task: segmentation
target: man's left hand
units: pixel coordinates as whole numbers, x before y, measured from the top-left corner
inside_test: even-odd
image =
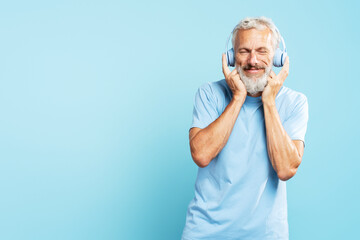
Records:
[[[271,71],[268,77],[268,82],[262,93],[262,102],[265,103],[270,103],[275,104],[275,99],[278,92],[283,84],[283,83],[288,75],[289,71],[289,57],[287,56],[285,60],[284,64],[281,70],[277,76],[271,69]]]

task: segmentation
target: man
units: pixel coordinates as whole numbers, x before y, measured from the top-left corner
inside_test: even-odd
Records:
[[[304,141],[308,118],[308,105],[306,96],[282,85],[289,72],[289,57],[286,58],[284,65],[277,76],[271,69],[274,53],[280,42],[280,35],[272,21],[264,17],[243,19],[233,30],[233,45],[235,57],[235,69],[231,72],[227,65],[225,53],[222,57],[222,66],[225,79],[204,84],[198,90],[195,97],[193,120],[189,134],[191,153],[193,160],[199,167],[195,187],[195,196],[189,205],[182,240],[213,239],[242,239],[289,239],[287,216],[286,181],[294,176],[301,162],[304,148]]]

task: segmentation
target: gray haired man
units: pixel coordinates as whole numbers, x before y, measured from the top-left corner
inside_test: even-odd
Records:
[[[235,59],[235,70],[228,69],[225,53],[222,58],[224,79],[204,84],[196,91],[192,123],[189,134],[191,153],[193,160],[199,167],[195,187],[195,195],[189,205],[182,240],[211,239],[252,239],[289,239],[287,215],[286,181],[294,176],[302,160],[305,143],[305,136],[308,119],[308,105],[306,96],[283,85],[289,71],[289,57],[287,57],[281,71],[276,75],[272,70],[274,53],[280,42],[281,35],[272,21],[264,17],[258,18],[244,18],[233,30],[233,44]]]

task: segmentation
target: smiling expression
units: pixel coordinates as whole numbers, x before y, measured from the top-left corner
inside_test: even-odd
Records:
[[[253,28],[250,29],[242,29],[237,32],[234,49],[235,49],[235,57],[236,65],[241,66],[244,71],[245,75],[255,81],[265,73],[265,67],[272,67],[272,60],[274,53],[272,42],[272,38],[271,31],[267,28],[260,30]]]

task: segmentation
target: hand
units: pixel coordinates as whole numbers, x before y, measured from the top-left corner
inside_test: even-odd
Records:
[[[285,60],[284,64],[281,70],[277,76],[271,69],[271,71],[268,77],[268,81],[267,84],[262,93],[262,102],[265,103],[275,103],[275,98],[288,75],[289,71],[289,57],[287,56]]]
[[[240,78],[240,76],[236,69],[236,68],[232,71],[230,73],[230,70],[227,65],[226,55],[227,54],[223,53],[222,58],[222,70],[226,81],[233,94],[233,99],[244,101],[246,97],[247,93],[246,87]]]

